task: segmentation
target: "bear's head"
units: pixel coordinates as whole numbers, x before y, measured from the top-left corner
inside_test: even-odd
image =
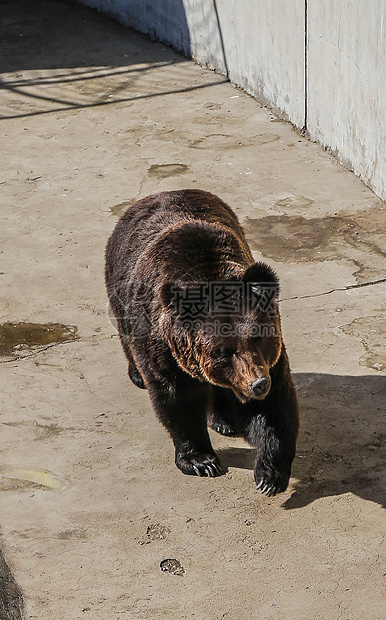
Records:
[[[263,399],[268,393],[271,385],[270,368],[278,361],[281,351],[281,328],[277,300],[279,289],[278,278],[272,269],[264,263],[253,263],[238,281],[165,283],[160,291],[163,308],[161,322],[163,334],[167,338],[170,349],[179,366],[196,378],[220,386],[232,389],[242,403],[252,399]]]

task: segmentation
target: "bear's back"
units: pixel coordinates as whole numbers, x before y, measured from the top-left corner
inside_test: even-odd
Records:
[[[215,262],[216,254],[221,255],[221,262],[229,255],[229,262],[249,263],[252,259],[244,234],[236,216],[229,206],[213,194],[200,190],[189,189],[187,190],[164,192],[147,197],[136,202],[127,209],[118,222],[109,240],[106,251],[106,281],[120,277],[125,273],[136,270],[140,278],[140,272],[149,270],[150,266],[163,268],[164,263],[170,263],[168,268],[180,273],[185,269],[191,269],[195,262],[199,260],[208,264]]]

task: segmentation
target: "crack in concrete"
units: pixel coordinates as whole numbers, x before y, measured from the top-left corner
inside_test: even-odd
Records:
[[[73,340],[51,344],[25,355],[18,356],[11,359],[0,360],[0,364],[13,363],[30,358],[43,353],[49,349],[60,346],[67,345],[72,343],[87,342],[94,340],[102,340],[116,338],[119,334],[100,334],[86,337],[79,337]],[[378,285],[381,284],[386,283],[386,278],[352,285],[344,287],[334,288],[324,292],[300,296],[295,296],[287,298],[279,299],[279,303],[293,300],[314,298],[329,295],[335,292],[344,291]]]
[[[334,288],[328,291],[323,292],[309,295],[297,296],[286,298],[280,299],[279,302],[301,299],[305,299],[328,295],[338,291],[345,291],[360,288],[377,285],[379,284],[386,283],[386,278],[383,279],[367,282],[351,285],[344,287],[338,288]]]
[[[340,23],[339,26],[339,36],[337,44],[332,41],[331,41],[325,37],[325,40],[328,44],[333,46],[337,48],[339,52],[345,56],[348,60],[352,62],[357,69],[359,73],[369,87],[372,92],[373,92],[372,84],[371,84],[369,80],[366,76],[361,68],[358,64],[345,50],[340,47]]]

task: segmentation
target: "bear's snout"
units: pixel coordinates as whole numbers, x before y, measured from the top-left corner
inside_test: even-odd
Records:
[[[271,381],[270,377],[261,377],[252,382],[250,386],[255,396],[260,399],[260,398],[264,398],[267,394],[271,386]]]

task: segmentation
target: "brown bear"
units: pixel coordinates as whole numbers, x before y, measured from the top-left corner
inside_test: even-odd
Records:
[[[257,451],[254,475],[257,488],[267,495],[273,495],[287,488],[294,456],[299,423],[298,401],[282,337],[277,299],[279,287],[277,276],[267,264],[254,261],[238,219],[230,207],[217,197],[205,191],[189,189],[159,193],[142,199],[131,205],[118,222],[107,244],[105,277],[110,304],[117,320],[121,342],[128,361],[128,374],[136,386],[148,389],[155,412],[174,442],[176,466],[185,474],[217,476],[223,472],[208,435],[207,425],[224,435],[241,434]]]

